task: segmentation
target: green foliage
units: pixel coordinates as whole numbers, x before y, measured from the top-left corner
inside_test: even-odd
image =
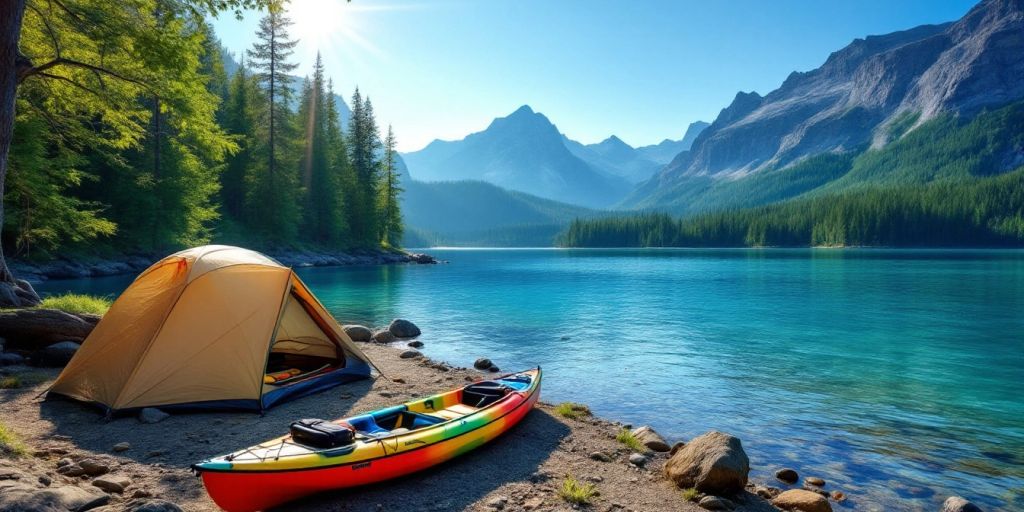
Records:
[[[561,486],[558,491],[559,496],[563,498],[567,502],[578,505],[587,505],[598,493],[595,484],[589,483],[583,483],[579,481],[574,477],[570,475],[566,475]]]
[[[104,315],[112,304],[111,298],[80,294],[66,293],[66,294],[46,296],[38,307],[50,309],[55,309],[71,313],[85,313],[99,315]]]
[[[15,433],[8,427],[0,422],[0,455],[12,457],[18,457],[26,455],[28,451],[27,447]]]
[[[695,487],[691,487],[682,490],[682,498],[687,501],[696,501],[696,500],[700,493]]]
[[[351,102],[351,116],[348,128],[350,161],[353,169],[353,177],[347,202],[350,214],[349,223],[353,240],[362,245],[376,244],[379,240],[380,222],[376,214],[381,165],[377,155],[381,145],[371,103],[368,97],[364,98],[357,87]]]
[[[384,143],[384,156],[381,162],[381,175],[380,179],[378,204],[380,223],[380,238],[385,246],[395,247],[400,246],[403,233],[403,223],[399,203],[399,196],[403,190],[400,185],[396,163],[397,150],[395,136],[393,130],[389,125],[387,137]]]
[[[1,376],[0,379],[0,389],[16,389],[21,387],[22,385],[21,379],[17,375]]]
[[[639,439],[628,429],[625,428],[620,430],[616,436],[616,440],[621,443],[632,451],[642,453],[647,451],[647,449]]]
[[[579,403],[569,402],[564,402],[556,406],[555,412],[561,416],[571,419],[580,419],[580,418],[592,416],[592,414],[588,406]]]

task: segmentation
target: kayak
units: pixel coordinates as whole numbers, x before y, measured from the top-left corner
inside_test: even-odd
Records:
[[[229,512],[244,512],[262,510],[315,493],[364,485],[396,478],[437,465],[480,446],[504,433],[525,417],[539,399],[542,374],[539,368],[474,383],[458,389],[360,415],[332,421],[306,419],[292,423],[289,434],[233,453],[212,458],[193,465],[192,469],[200,476],[209,495],[218,506]]]

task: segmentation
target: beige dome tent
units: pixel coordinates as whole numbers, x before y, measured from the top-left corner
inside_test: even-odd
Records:
[[[191,249],[168,256],[147,269],[120,295],[54,383],[49,392],[100,405],[110,412],[144,407],[233,408],[263,410],[279,402],[369,376],[371,363],[291,269],[259,253],[235,247],[210,245]]]

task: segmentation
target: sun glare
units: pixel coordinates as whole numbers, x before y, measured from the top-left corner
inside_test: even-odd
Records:
[[[287,5],[288,12],[294,23],[294,35],[319,47],[325,47],[342,37],[351,30],[348,23],[351,10],[344,9],[344,0],[293,0]]]

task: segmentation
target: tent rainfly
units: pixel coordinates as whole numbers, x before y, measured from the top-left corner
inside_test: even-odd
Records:
[[[281,402],[369,376],[372,363],[354,343],[291,269],[260,253],[236,247],[211,245],[190,249],[168,256],[147,269],[120,295],[53,384],[49,393],[100,405],[109,413],[146,407],[204,409],[245,409],[261,411]]]

